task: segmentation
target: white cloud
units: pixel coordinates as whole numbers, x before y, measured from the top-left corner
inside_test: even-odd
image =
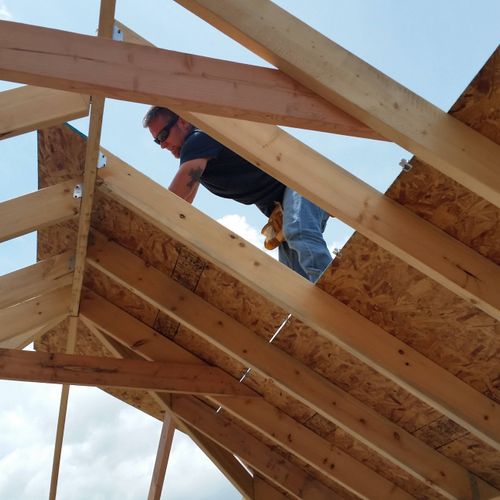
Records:
[[[146,497],[149,486],[162,423],[95,388],[71,387],[58,490],[58,497],[70,500],[138,500]],[[8,382],[0,381],[0,499],[29,500],[48,497],[60,391],[59,385]],[[241,496],[188,437],[176,432],[162,498],[177,500],[196,498],[203,500],[239,500]]]
[[[224,226],[265,252],[277,260],[278,259],[277,250],[269,251],[264,249],[264,238],[259,231],[247,222],[246,217],[235,214],[229,214],[231,215],[226,215],[219,219],[217,221]]]
[[[14,18],[13,17],[8,8],[5,2],[0,2],[0,20],[11,20]]]

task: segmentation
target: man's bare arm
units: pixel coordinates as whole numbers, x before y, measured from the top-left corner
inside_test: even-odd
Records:
[[[196,159],[185,162],[181,165],[170,185],[168,189],[191,204],[194,199],[199,186],[200,180],[207,163],[208,159]]]

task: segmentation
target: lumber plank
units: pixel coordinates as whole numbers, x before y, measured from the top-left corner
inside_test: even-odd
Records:
[[[80,94],[33,86],[24,86],[22,87],[0,92],[0,140],[8,138],[28,132],[56,125],[88,115],[89,105],[89,97]]]
[[[469,490],[469,473],[404,430],[378,414],[282,351],[276,348],[194,294],[115,243],[105,241],[96,235],[93,246],[89,248],[88,259],[90,264],[140,297],[216,346],[235,359],[273,380],[278,386],[394,463],[446,496],[453,497],[466,495]],[[143,328],[135,338],[127,334],[127,345],[137,346],[149,356],[155,356],[155,352],[167,352],[160,344],[160,340]],[[92,300],[98,305],[90,308],[84,301],[83,310],[86,317],[93,313],[100,326],[107,321],[106,331],[113,335],[110,323],[118,315],[100,301]],[[489,486],[479,479],[480,488],[490,492]],[[92,309],[98,309],[98,317]],[[466,389],[471,388],[459,381]],[[123,318],[120,323],[127,324]]]
[[[457,120],[376,69],[268,0],[258,0],[250,4],[244,0],[175,0],[180,4],[251,50],[301,83],[391,140],[414,153],[421,159],[497,206],[500,206],[500,176],[499,172],[500,146]]]
[[[288,432],[293,433],[294,439],[286,444],[292,452],[300,456],[306,462],[314,467],[321,468],[321,472],[348,489],[359,493],[366,492],[363,485],[356,479],[361,476],[365,477],[366,483],[375,486],[387,494],[386,498],[405,498],[405,493],[398,488],[338,449],[333,447],[321,438],[297,423],[289,422],[283,414],[273,408],[261,398],[252,398],[258,401],[257,407],[263,410],[263,415],[269,416],[273,410],[277,412],[282,422],[289,423],[288,427],[283,426]],[[162,360],[166,362],[176,362],[179,357],[184,362],[205,364],[203,361],[145,325],[125,312],[109,303],[95,294],[88,294],[82,301],[81,315],[85,322],[105,331],[106,334],[147,359]],[[262,432],[265,426],[251,415],[249,417]],[[270,437],[281,445],[280,431],[275,429],[277,435]],[[317,446],[316,450],[309,450],[307,446]],[[225,406],[227,397],[219,400]],[[372,495],[376,498],[378,489],[374,489]],[[307,441],[311,444],[299,443],[299,439]],[[232,334],[239,336],[239,330],[235,330]],[[343,464],[339,466],[332,466],[333,462]],[[281,362],[281,360],[271,359],[270,362]],[[321,459],[315,459],[314,455],[321,455]],[[301,369],[298,363],[293,369]],[[294,434],[301,434],[299,438]],[[201,310],[200,315],[205,311]]]
[[[148,500],[160,500],[162,490],[167,466],[175,430],[175,424],[171,415],[166,412],[162,425],[162,429],[159,441],[159,444],[156,457],[148,496]]]
[[[287,498],[284,494],[279,491],[263,479],[257,475],[254,475],[254,482],[255,500],[286,500]]]
[[[0,354],[0,378],[11,380],[80,385],[143,389],[148,390],[215,395],[231,394],[235,396],[256,397],[257,395],[250,389],[234,380],[221,380],[218,373],[219,369],[208,366],[181,364],[168,364],[152,361],[119,359],[90,356],[35,352],[1,349]]]
[[[103,97],[93,95],[90,116],[89,131],[87,143],[83,179],[83,193],[81,204],[75,255],[75,267],[71,293],[70,314],[77,316],[78,312],[84,275],[85,259],[93,205],[95,184],[97,176],[97,169],[102,122],[105,102]],[[116,0],[101,0],[99,17],[98,36],[102,38],[112,38]],[[98,71],[97,75],[102,75],[102,71]]]
[[[177,416],[215,441],[228,450],[236,453],[253,468],[257,470],[265,477],[285,490],[297,499],[329,499],[334,498],[333,492],[322,483],[316,480],[278,454],[269,447],[221,415],[205,404],[193,397],[183,396],[172,396],[172,410]]]
[[[14,305],[27,299],[53,291],[71,284],[72,278],[72,252],[65,252],[65,253],[51,257],[19,270],[0,276],[0,309]]]
[[[101,40],[94,37],[0,20],[2,35],[0,39],[0,78],[8,80],[104,97],[169,106],[176,105],[189,109],[284,125],[313,129],[382,140],[382,135],[374,133],[365,125],[316,95],[278,70],[220,60],[109,40]]]
[[[69,289],[66,287],[43,295],[4,309],[0,309],[0,342],[13,338],[30,331],[34,333],[45,324],[55,321],[60,321],[69,314]]]
[[[14,238],[38,229],[70,219],[79,213],[79,200],[73,198],[73,189],[80,180],[70,180],[0,203],[0,219],[2,223],[0,227],[0,242]]]
[[[100,189],[162,230],[201,254],[221,268],[273,302],[288,311],[295,317],[456,422],[495,448],[500,447],[500,424],[498,405],[387,332],[283,266],[236,235],[205,216],[193,207],[117,159],[111,156]]]
[[[63,384],[61,388],[61,393],[59,410],[55,441],[49,493],[49,500],[56,500],[62,450],[68,403],[70,387],[68,384]],[[69,316],[68,331],[66,345],[66,353],[73,354],[75,349],[78,326],[78,318],[74,316]],[[1,366],[2,361],[0,361]],[[1,360],[1,351],[0,358]]]

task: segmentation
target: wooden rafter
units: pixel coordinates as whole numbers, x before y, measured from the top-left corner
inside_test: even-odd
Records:
[[[115,156],[108,164],[100,189],[162,230],[195,250],[265,297],[286,310],[309,326],[456,422],[494,447],[500,447],[500,420],[497,416],[498,405],[412,348],[362,316],[284,267],[262,252],[258,252],[249,244],[133,169],[118,161]]]
[[[180,418],[227,449],[238,454],[242,459],[272,482],[284,489],[294,497],[300,499],[329,499],[334,498],[333,492],[322,483],[313,478],[253,436],[236,425],[222,415],[216,414],[214,409],[193,397],[187,396],[172,396],[172,411]]]
[[[85,260],[94,196],[95,183],[97,175],[99,148],[104,108],[104,98],[100,96],[93,96],[90,117],[89,131],[86,151],[83,181],[83,193],[81,203],[75,257],[75,267],[71,293],[70,314],[76,316],[78,312],[84,273]],[[98,36],[102,38],[112,38],[116,0],[101,0],[99,17]]]
[[[33,332],[33,334],[45,324],[60,321],[69,314],[69,289],[66,287],[29,300],[7,308],[0,310],[0,341],[4,341],[18,336],[27,332]]]
[[[312,90],[388,138],[411,151],[426,162],[497,206],[500,206],[500,181],[499,168],[500,146],[447,114],[319,33],[269,0],[260,0],[250,3],[243,0],[176,0],[176,1]]]
[[[90,97],[70,92],[64,92],[52,89],[30,86],[0,92],[0,140],[62,123],[88,115]]]
[[[0,46],[0,77],[4,79],[109,97],[138,102],[163,104],[167,106],[180,105],[188,109],[273,123],[371,138],[382,139],[381,134],[375,134],[367,127],[277,70],[180,53],[149,47],[144,47],[45,28],[12,23],[4,21],[0,25],[9,45]]]
[[[0,226],[0,242],[5,241],[41,228],[67,220],[78,214],[79,210],[79,200],[74,199],[73,192],[75,186],[80,180],[73,180],[64,182],[0,203],[0,218],[2,222]]]
[[[217,346],[230,355],[274,379],[277,384],[296,398],[348,431],[355,430],[368,445],[389,446],[391,453],[397,457],[396,463],[406,462],[405,470],[414,467],[409,473],[427,482],[450,498],[466,495],[469,490],[469,476],[467,471],[428,447],[400,428],[380,417],[372,410],[356,401],[301,364],[252,334],[248,335],[239,325],[222,315],[206,322],[217,324],[219,320],[225,324],[226,338],[237,340],[238,348],[227,349],[231,343],[228,339],[224,345],[217,341]],[[95,295],[83,299],[81,314],[84,318],[93,322],[111,336],[148,359],[160,359],[165,362],[195,362],[195,357],[164,337],[159,336],[151,329],[129,315]],[[478,478],[479,490],[485,494],[499,493]],[[327,472],[332,479],[342,483],[349,480],[347,475],[337,477],[338,471],[334,468]],[[363,476],[370,479],[366,472],[355,469],[352,473],[354,477]],[[256,356],[241,356],[242,351],[254,352]],[[349,484],[352,490],[360,487],[358,481]],[[206,319],[207,309],[196,309]],[[261,358],[259,365],[253,360],[257,357]],[[249,342],[248,336],[255,338],[253,343]],[[308,457],[308,461],[315,462],[314,457]],[[188,301],[191,306],[199,307],[199,302],[195,305]],[[387,447],[383,454],[388,457]],[[215,338],[205,337],[209,341]],[[341,411],[334,410],[342,407]]]
[[[217,368],[195,364],[168,364],[150,361],[106,358],[90,356],[21,351],[5,349],[0,349],[1,370],[0,378],[11,380],[79,385],[127,388],[195,394],[217,395],[229,395],[251,397],[258,396],[251,389],[232,380],[222,379]]]
[[[0,276],[0,309],[14,305],[27,299],[53,291],[70,285],[72,281],[72,252],[66,252],[62,254],[48,258],[35,264],[2,276]]]

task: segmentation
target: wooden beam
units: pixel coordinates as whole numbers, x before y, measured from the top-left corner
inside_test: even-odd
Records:
[[[254,477],[254,496],[255,500],[287,500],[287,497],[262,478],[256,475]]]
[[[22,87],[0,92],[0,140],[35,130],[57,125],[71,120],[87,116],[89,108],[89,97],[79,94],[32,86],[24,86]]]
[[[72,278],[72,252],[65,252],[65,253],[51,257],[32,265],[5,275],[0,276],[0,309],[14,305],[27,299],[53,291],[71,284]]]
[[[244,0],[176,0],[182,5],[271,63],[301,83],[391,140],[414,153],[421,159],[497,206],[500,206],[500,146],[441,110],[338,45],[268,0],[259,0],[250,3]]]
[[[149,47],[139,47],[134,44],[97,39],[93,37],[44,28],[2,21],[0,25],[3,37],[0,41],[0,78],[8,80],[136,102],[153,103],[170,107],[176,105],[187,109],[285,125],[379,139],[384,137],[374,133],[367,127],[277,70],[180,53]]]
[[[157,453],[148,496],[148,500],[160,500],[162,490],[173,438],[175,430],[175,424],[171,415],[165,412],[165,417],[162,426],[158,449]]]
[[[115,243],[103,243],[102,238],[95,237],[95,246],[89,248],[89,263],[128,289],[212,343],[229,355],[274,381],[278,386],[394,463],[446,496],[462,496],[469,492],[469,475],[467,471],[431,448],[404,430],[377,413],[288,355],[254,334],[249,330],[154,268],[146,266],[143,261]],[[149,352],[162,352],[157,339],[147,338],[143,330],[135,343],[141,347],[145,345]],[[455,385],[449,390],[457,390],[464,395],[472,389],[457,379],[453,379]],[[481,487],[488,491],[488,485],[480,480]],[[270,259],[279,269],[283,269],[274,260]],[[115,315],[108,310],[109,319]],[[370,332],[365,329],[365,333],[370,339]],[[288,281],[290,286],[295,286],[294,282]],[[285,269],[290,276],[296,276]]]
[[[336,482],[352,493],[361,497],[380,500],[399,499],[409,500],[414,497],[398,487],[369,468],[334,446],[262,398],[256,398],[252,400],[241,399],[237,401],[227,397],[211,397],[210,399],[220,405],[231,414],[258,431],[274,442],[326,476],[331,477],[333,472]],[[358,480],[362,477],[363,481]]]
[[[0,349],[0,379],[48,383],[127,388],[195,394],[219,395],[230,394],[235,396],[258,397],[254,391],[232,379],[230,383],[220,378],[218,368],[196,364],[168,364],[150,361],[107,358],[101,357],[22,351],[10,349]]]
[[[89,132],[87,143],[83,179],[83,193],[80,212],[75,255],[75,267],[71,293],[70,314],[76,316],[78,315],[84,271],[86,254],[94,197],[94,192],[97,172],[100,140],[104,107],[104,98],[93,95],[90,117]],[[104,38],[112,38],[116,0],[101,0],[99,19],[98,36]],[[97,75],[101,75],[103,71],[98,71]]]
[[[56,500],[60,464],[66,419],[70,387],[68,384],[64,384],[61,388],[61,393],[60,404],[54,449],[53,461],[51,475],[51,479],[49,493],[49,500]],[[78,326],[78,318],[73,316],[69,318],[68,333],[66,345],[66,352],[72,354],[75,349]],[[2,363],[0,353],[0,364]]]
[[[72,196],[75,185],[79,183],[79,179],[64,182],[0,203],[0,218],[2,222],[0,228],[0,242],[5,241],[41,228],[67,220],[78,214],[80,201]]]
[[[333,492],[322,483],[310,476],[301,469],[290,462],[256,438],[220,414],[215,413],[213,409],[193,397],[183,396],[172,396],[172,411],[180,418],[230,451],[236,453],[253,468],[258,471],[273,483],[281,487],[295,498],[300,499],[329,499],[334,498]]]
[[[378,490],[388,495],[384,498],[405,498],[405,493],[395,486],[330,444],[301,425],[293,421],[271,406],[262,398],[251,398],[258,401],[254,411],[261,409],[264,420],[269,420],[276,417],[280,427],[268,432],[269,426],[273,427],[274,423],[268,422],[262,425],[258,417],[253,418],[254,412],[248,402],[249,418],[260,431],[266,434],[270,434],[270,438],[286,448],[314,467],[321,469],[322,473],[352,491],[366,493],[365,484],[360,484],[357,478],[364,477],[367,484],[374,488],[371,494],[376,499]],[[204,362],[192,354],[186,351],[118,308],[92,293],[82,301],[81,313],[86,322],[93,324],[134,351],[148,359],[163,359],[167,356],[166,362],[177,362],[172,353],[172,344],[188,358],[185,362],[205,364]],[[303,366],[295,361],[293,368],[298,373],[297,378],[303,375]],[[324,384],[324,379],[317,377],[312,381],[306,377],[305,385],[319,381]],[[282,360],[266,356],[268,363],[282,362]],[[240,338],[240,329],[233,330],[229,327],[232,335]],[[227,398],[218,398],[223,405],[227,404],[231,409],[231,402],[226,402]],[[282,438],[289,435],[294,437],[288,442],[282,444]],[[261,346],[252,346],[252,351],[259,352]],[[248,345],[243,336],[243,343],[246,349]],[[322,396],[327,400],[328,389]],[[123,335],[124,328],[130,332]],[[266,346],[262,352],[266,355]],[[317,448],[311,451],[308,447]],[[200,314],[206,312],[200,309]],[[263,341],[264,346],[269,344]]]
[[[190,114],[190,120],[205,131],[285,184],[296,190],[389,252],[496,319],[500,320],[500,266],[480,254],[437,227],[373,188],[323,156],[275,126],[198,114]]]
[[[117,159],[110,156],[100,189],[166,233],[190,247],[265,297],[286,310],[312,328],[459,424],[492,446],[500,447],[500,422],[498,405],[447,371],[381,328],[283,266],[263,252],[258,252],[254,247],[174,195]]]
[[[13,338],[30,331],[35,331],[47,323],[55,321],[61,320],[68,315],[69,301],[69,289],[66,287],[4,309],[0,309],[0,342]]]

